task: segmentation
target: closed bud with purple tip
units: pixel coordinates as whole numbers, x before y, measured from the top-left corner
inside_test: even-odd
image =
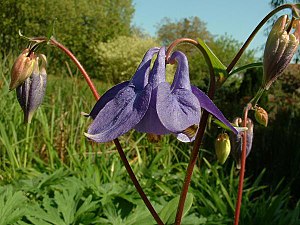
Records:
[[[17,98],[22,109],[24,113],[24,122],[26,123],[30,123],[33,115],[36,110],[40,105],[42,103],[45,92],[47,79],[46,68],[46,56],[41,54],[36,58],[36,61],[32,74],[24,81],[22,85],[18,86],[16,90],[17,96]],[[40,62],[41,60],[41,66],[40,64],[39,66]]]
[[[15,61],[12,68],[11,73],[11,79],[9,87],[9,90],[13,90],[19,86],[32,74],[36,60],[36,56],[33,51],[27,48],[21,53]]]
[[[264,69],[263,82],[263,89],[264,87],[267,91],[271,85],[278,77],[284,70],[290,62],[294,55],[299,45],[300,31],[300,21],[294,19],[290,22],[288,22],[288,15],[283,15],[276,21],[268,37],[264,52],[264,56],[263,65]],[[294,31],[292,34],[292,29]]]

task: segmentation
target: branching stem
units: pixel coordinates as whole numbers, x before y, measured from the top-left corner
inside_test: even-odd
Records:
[[[245,170],[246,162],[246,155],[247,137],[247,131],[244,131],[242,135],[243,135],[242,141],[242,145],[241,164],[240,173],[238,190],[238,194],[236,203],[235,216],[234,225],[238,225],[239,223],[240,210],[242,202],[243,187]],[[247,128],[248,111],[252,108],[252,104],[250,103],[248,103],[246,107],[244,109],[244,114],[242,126]]]
[[[209,113],[203,109],[203,113],[200,120],[198,132],[197,132],[194,145],[190,156],[190,160],[187,169],[186,174],[181,193],[178,205],[177,212],[175,220],[175,225],[180,225],[182,219],[185,202],[187,195],[192,176],[194,167],[196,163],[202,140],[205,130]],[[169,47],[166,54],[166,61],[168,62],[171,53],[174,48],[178,45],[182,43],[188,43],[193,45],[197,47],[203,54],[206,61],[209,66],[210,74],[210,85],[208,93],[208,96],[212,99],[214,95],[215,89],[215,77],[214,70],[209,57],[206,52],[198,42],[192,39],[186,38],[181,38],[173,42]]]
[[[120,143],[118,139],[114,139],[114,144],[115,144],[121,159],[122,160],[129,175],[134,185],[141,197],[150,212],[157,223],[159,225],[164,225],[164,224],[157,213],[147,197],[139,183],[128,161]],[[53,38],[50,38],[50,43],[55,46],[62,50],[67,55],[68,55],[76,65],[84,77],[94,96],[96,100],[100,100],[100,96],[97,91],[94,85],[89,76],[83,67],[78,60],[73,54],[73,53],[60,43]]]

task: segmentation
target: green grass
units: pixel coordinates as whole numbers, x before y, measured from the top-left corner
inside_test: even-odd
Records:
[[[15,92],[8,92],[9,70],[12,64],[12,56],[3,57],[0,67],[0,96],[0,224],[33,224],[42,225],[54,224],[58,225],[69,224],[121,224],[134,225],[155,223],[133,186],[120,159],[115,147],[112,143],[100,144],[90,142],[83,135],[91,121],[81,115],[81,112],[89,112],[94,105],[95,100],[78,72],[70,75],[64,74],[53,75],[49,71],[49,79],[44,103],[38,110],[29,126],[24,125],[22,111],[16,99]],[[133,169],[154,206],[167,224],[172,224],[174,213],[183,181],[192,145],[180,143],[172,136],[165,136],[157,143],[149,142],[146,135],[132,131],[120,138],[121,143]],[[190,208],[182,224],[232,224],[238,183],[238,173],[230,160],[224,167],[216,163],[212,151],[200,150],[199,163],[195,169],[188,199]],[[240,224],[291,224],[300,224],[300,212],[299,203],[294,207],[289,206],[289,189],[285,187],[283,192],[272,191],[266,186],[261,185],[264,178],[264,170],[259,176],[246,181]],[[96,84],[101,94],[108,87],[97,80]]]

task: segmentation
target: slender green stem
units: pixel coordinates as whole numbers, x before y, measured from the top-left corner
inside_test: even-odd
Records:
[[[132,181],[134,185],[141,197],[153,217],[156,221],[158,225],[164,225],[164,224],[157,213],[147,197],[139,183],[128,161],[120,143],[118,139],[114,139],[114,144],[115,144],[119,154]],[[94,85],[89,76],[83,67],[78,60],[73,54],[73,53],[60,43],[58,42],[53,38],[51,38],[50,41],[51,44],[57,47],[66,53],[73,61],[79,69],[82,74],[83,75],[93,94],[96,100],[100,100],[100,96],[97,91]]]
[[[247,131],[244,131],[242,135],[243,135],[242,141],[242,145],[241,164],[240,173],[238,190],[238,194],[236,203],[235,216],[234,225],[238,225],[239,224],[239,220],[240,212],[242,201],[243,188],[244,178],[246,163],[246,155],[247,137]],[[244,115],[243,122],[242,126],[245,127],[247,126],[248,112],[252,107],[252,103],[248,103],[246,107],[244,109]]]
[[[284,4],[273,10],[263,18],[263,19],[257,26],[250,35],[237,54],[227,68],[227,72],[230,73],[233,68],[236,64],[242,55],[243,53],[249,45],[257,33],[261,28],[273,15],[282,10],[287,8],[291,8],[293,11],[293,7],[294,8],[292,4]]]
[[[193,172],[194,167],[196,163],[201,144],[204,134],[206,126],[209,113],[203,109],[203,113],[200,120],[198,132],[197,132],[194,145],[190,156],[190,160],[187,169],[186,174],[181,193],[178,205],[175,221],[175,225],[180,225],[182,219],[185,202],[190,184]],[[196,41],[192,39],[186,38],[181,38],[173,42],[169,47],[166,54],[166,60],[168,63],[171,52],[178,45],[182,43],[188,43],[193,45],[197,47],[202,53],[209,67],[210,75],[210,88],[209,86],[208,96],[212,99],[214,95],[215,89],[215,76],[214,69],[208,56],[206,52],[200,44]]]
[[[30,134],[29,136],[30,132],[30,123],[26,123],[26,133],[25,146],[24,159],[23,163],[23,167],[26,168],[27,164],[27,160],[29,149],[29,138]]]
[[[257,92],[253,99],[249,102],[254,106],[256,105],[263,94],[265,90],[264,88],[260,88]]]

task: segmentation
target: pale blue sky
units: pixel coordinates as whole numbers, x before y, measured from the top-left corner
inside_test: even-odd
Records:
[[[135,14],[133,20],[133,24],[138,26],[151,35],[154,36],[156,31],[156,27],[164,17],[168,17],[172,19],[179,20],[186,17],[197,16],[203,21],[206,22],[208,30],[214,35],[222,35],[226,33],[241,42],[244,42],[249,35],[260,21],[264,18],[265,15],[271,11],[271,8],[268,0],[216,0],[212,1],[204,0],[133,0],[135,7]],[[266,40],[265,29],[262,29],[249,47],[253,48],[262,46]]]

